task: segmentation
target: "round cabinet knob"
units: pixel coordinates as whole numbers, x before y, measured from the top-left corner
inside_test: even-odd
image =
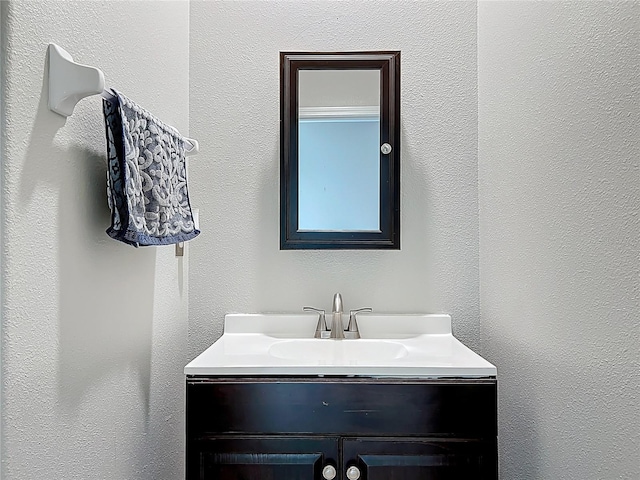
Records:
[[[385,155],[389,154],[392,150],[392,146],[388,143],[385,143],[381,145],[381,152]]]
[[[350,480],[357,480],[360,478],[361,474],[359,469],[355,466],[352,466],[347,469],[346,474],[347,478]]]
[[[322,475],[324,479],[328,480],[332,480],[336,477],[337,473],[336,468],[332,465],[327,465],[323,468],[322,473]]]

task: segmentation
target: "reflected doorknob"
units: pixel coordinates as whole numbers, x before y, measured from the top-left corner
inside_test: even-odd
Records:
[[[360,478],[361,474],[360,470],[355,466],[352,466],[347,469],[346,474],[346,475],[349,480],[357,480]]]

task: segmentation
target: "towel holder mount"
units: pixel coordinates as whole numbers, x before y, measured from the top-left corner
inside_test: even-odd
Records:
[[[106,98],[112,97],[110,93],[105,90],[105,78],[103,73],[100,69],[75,62],[68,52],[54,43],[50,43],[48,48],[49,68],[49,92],[48,105],[50,110],[63,116],[67,117],[73,114],[74,108],[79,101],[86,97],[94,95],[101,95]],[[186,156],[196,154],[199,150],[199,145],[197,141],[189,138],[184,139],[191,144],[191,148],[185,152]]]

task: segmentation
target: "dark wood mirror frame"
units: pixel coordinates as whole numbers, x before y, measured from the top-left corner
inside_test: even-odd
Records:
[[[332,53],[280,52],[280,120],[281,127],[280,138],[281,158],[280,171],[281,249],[400,249],[400,51],[377,51],[373,52],[354,52]],[[393,147],[391,153],[385,155],[380,152],[380,231],[299,231],[298,225],[298,74],[300,70],[380,70],[380,145],[387,143]]]

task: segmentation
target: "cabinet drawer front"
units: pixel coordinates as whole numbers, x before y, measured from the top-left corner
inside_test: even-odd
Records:
[[[355,466],[366,480],[409,480],[414,479],[447,480],[472,479],[477,480],[497,480],[496,441],[441,439],[419,439],[367,438],[353,439],[345,438],[342,444],[342,458],[343,470]]]
[[[381,433],[399,436],[451,436],[471,438],[496,437],[496,380],[448,381],[369,380],[348,379],[304,380],[280,379],[204,379],[190,378],[187,382],[187,429],[189,437],[224,433],[269,434],[294,433],[317,434],[374,435]]]
[[[322,468],[327,464],[337,465],[338,453],[338,438],[313,439],[289,437],[246,437],[244,438],[211,438],[190,442],[188,446],[187,459],[187,480],[242,480],[249,479],[272,480],[308,480],[321,478]]]

